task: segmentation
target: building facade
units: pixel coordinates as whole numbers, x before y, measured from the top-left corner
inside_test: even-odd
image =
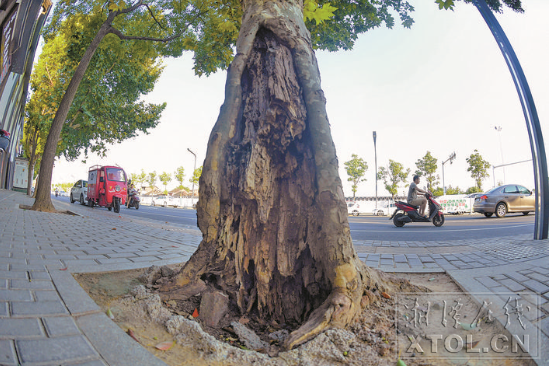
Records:
[[[51,0],[0,0],[0,29],[1,33],[0,56],[0,131],[0,137],[4,143],[0,145],[0,188],[11,189],[13,185],[13,180],[15,165],[15,159],[22,153],[21,141],[23,133],[24,115],[24,109],[28,94],[28,87],[36,49],[38,45],[41,30],[45,22],[52,5]]]

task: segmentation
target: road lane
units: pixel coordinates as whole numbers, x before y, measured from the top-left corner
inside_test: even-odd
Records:
[[[352,239],[358,240],[405,241],[437,241],[467,239],[482,239],[494,237],[509,236],[523,234],[533,234],[534,224],[534,215],[511,214],[503,218],[487,218],[482,215],[446,215],[444,226],[437,228],[431,223],[409,223],[400,228],[395,227],[387,216],[367,216],[349,217]],[[139,210],[122,208],[120,214],[193,227],[197,227],[196,211],[191,209],[180,209],[161,207],[141,206]],[[68,202],[68,197],[52,197]]]

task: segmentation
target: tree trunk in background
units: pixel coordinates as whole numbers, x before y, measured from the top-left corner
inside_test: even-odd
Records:
[[[87,68],[91,60],[101,41],[108,32],[114,18],[114,13],[110,13],[107,19],[101,27],[90,45],[85,52],[70,82],[59,106],[51,126],[45,145],[39,172],[39,178],[36,190],[35,199],[32,210],[48,212],[54,212],[56,211],[51,200],[51,185],[53,169],[58,143],[61,133],[64,124],[80,83],[82,81]]]
[[[161,289],[166,297],[176,297],[200,280],[226,292],[237,304],[242,314],[250,314],[282,324],[302,323],[310,319],[287,340],[286,347],[291,348],[313,337],[328,326],[345,326],[357,315],[364,292],[382,285],[378,272],[368,268],[359,260],[352,243],[336,154],[325,109],[325,98],[320,86],[320,75],[308,32],[304,26],[301,1],[248,1],[243,1],[244,15],[237,47],[237,54],[228,72],[225,102],[211,134],[200,183],[200,197],[197,208],[198,224],[203,236],[201,244],[179,274]]]
[[[31,145],[31,153],[29,158],[28,173],[27,178],[28,176],[28,181],[27,194],[28,196],[32,196],[32,192],[33,172],[36,161],[36,152],[38,143],[38,139],[39,131],[37,127],[33,135]]]

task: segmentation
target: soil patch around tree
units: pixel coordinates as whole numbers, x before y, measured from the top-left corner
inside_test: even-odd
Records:
[[[396,321],[397,316],[407,319],[410,314],[399,314],[395,301],[400,295],[385,297],[377,295],[363,311],[359,318],[344,330],[329,330],[291,351],[271,353],[272,349],[282,346],[284,335],[298,328],[298,324],[284,324],[268,323],[252,317],[243,317],[236,306],[229,306],[229,312],[216,328],[208,327],[200,315],[200,296],[195,296],[185,301],[175,300],[160,302],[159,297],[152,291],[143,294],[144,287],[138,278],[146,273],[147,269],[73,275],[82,287],[101,308],[122,329],[149,351],[169,365],[256,365],[395,365],[399,354],[404,354],[410,344],[409,337],[418,335],[417,331],[410,333],[404,322]],[[456,365],[489,365],[529,366],[536,364],[525,355],[525,359],[489,359],[461,351],[458,358],[448,359],[430,357],[435,355],[430,348],[424,347],[423,353],[414,354],[413,358],[402,358],[406,365],[431,365],[435,366]],[[413,284],[428,287],[432,294],[459,293],[464,307],[477,304],[455,284],[447,274],[438,273],[416,274],[399,273],[398,277],[407,279]],[[263,343],[270,346],[264,349],[250,350],[235,332],[232,322],[238,322],[257,334]],[[159,321],[159,317],[165,320],[171,316],[191,325],[193,335],[174,333],[174,321]],[[496,321],[484,324],[477,330],[490,334],[506,333],[503,327]],[[177,271],[181,265],[173,265],[169,269]],[[140,289],[141,296],[136,295],[136,289]],[[418,293],[419,298],[426,293]]]
[[[70,215],[71,216],[81,216],[69,210],[56,210],[54,213]],[[20,204],[19,207],[20,209],[27,210],[32,210],[32,206]]]

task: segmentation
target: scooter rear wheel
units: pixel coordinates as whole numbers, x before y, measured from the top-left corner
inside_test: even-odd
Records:
[[[433,224],[437,227],[441,227],[444,223],[445,219],[443,214],[438,214],[434,216],[432,220]]]
[[[115,213],[119,213],[120,211],[120,203],[119,199],[115,199],[114,202],[114,211]]]
[[[396,227],[402,227],[406,224],[398,219],[406,215],[402,213],[399,213],[395,215],[393,219],[393,222]]]

